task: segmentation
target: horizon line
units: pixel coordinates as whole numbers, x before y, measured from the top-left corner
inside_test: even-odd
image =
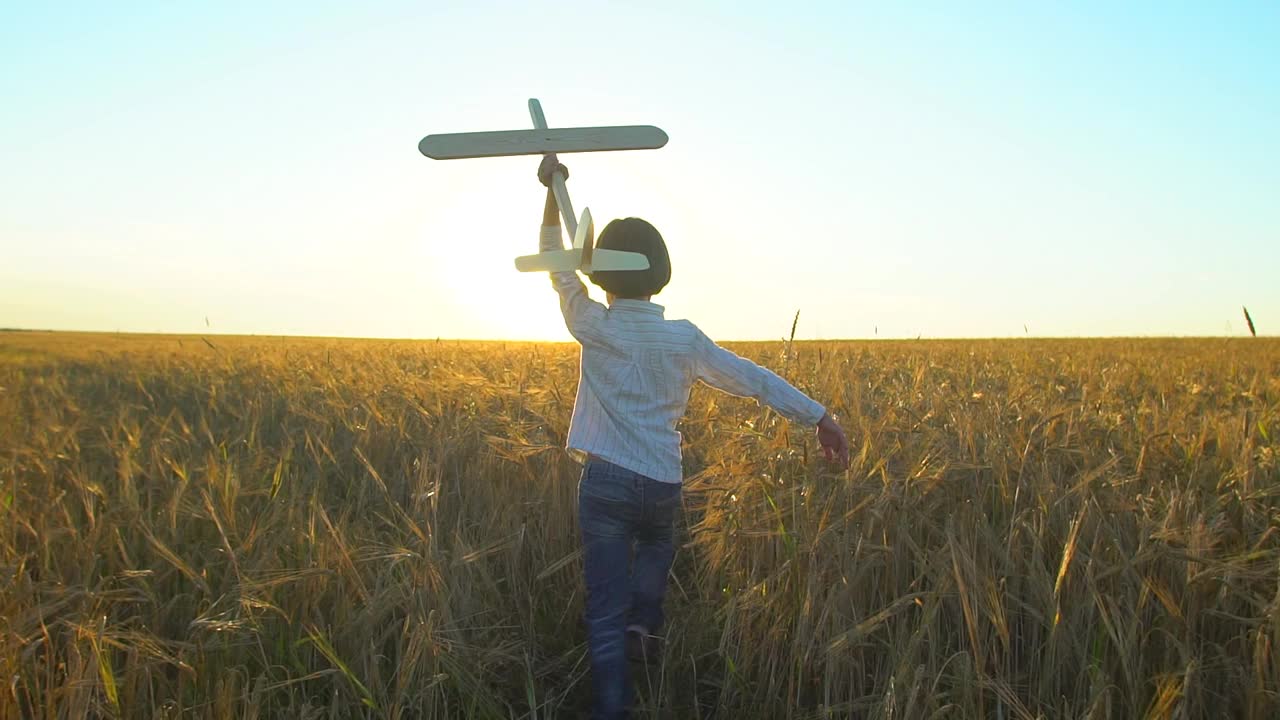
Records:
[[[0,333],[27,333],[172,337],[268,338],[330,340],[373,340],[407,342],[442,342],[575,344],[577,340],[548,340],[501,338],[468,338],[437,336],[410,337],[404,336],[316,335],[284,333],[182,332],[166,331],[135,331],[0,327]],[[1028,340],[1140,340],[1277,339],[1280,335],[1261,333],[1255,336],[1242,334],[1222,335],[1044,335],[936,336],[881,336],[836,338],[750,339],[717,338],[716,342],[735,343],[789,343],[904,341],[964,341]]]

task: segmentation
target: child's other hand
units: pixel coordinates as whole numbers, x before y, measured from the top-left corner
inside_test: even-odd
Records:
[[[569,174],[566,166],[559,162],[556,153],[549,153],[544,156],[538,170],[538,179],[544,186],[551,187],[553,176],[557,170],[562,173],[565,179],[568,180]]]
[[[843,431],[829,413],[824,415],[817,425],[817,436],[827,461],[832,462],[838,461],[842,469],[849,466],[849,444]]]

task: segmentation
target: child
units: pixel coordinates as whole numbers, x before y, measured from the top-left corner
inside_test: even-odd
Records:
[[[650,224],[634,217],[610,222],[600,234],[597,247],[643,253],[651,267],[643,271],[595,271],[589,278],[606,292],[608,307],[590,299],[576,272],[551,272],[568,330],[581,345],[580,378],[567,443],[570,452],[585,463],[578,488],[579,523],[582,535],[586,589],[586,611],[594,701],[592,718],[625,718],[633,694],[627,660],[652,660],[663,619],[662,604],[673,555],[673,518],[682,491],[681,436],[674,427],[685,412],[691,387],[697,380],[736,396],[752,397],[795,422],[817,427],[817,436],[827,458],[848,465],[848,445],[843,432],[824,408],[773,373],[716,345],[688,320],[665,320],[663,307],[650,301],[670,280],[670,262],[663,238]],[[541,251],[563,250],[559,211],[550,185],[553,172],[569,173],[554,155],[547,155],[539,169],[539,180],[548,187],[540,243]]]

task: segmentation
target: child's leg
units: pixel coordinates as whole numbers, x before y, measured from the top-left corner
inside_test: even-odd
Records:
[[[624,633],[630,601],[628,573],[635,527],[640,515],[640,499],[636,482],[640,476],[607,463],[592,460],[585,466],[579,486],[579,523],[582,535],[586,586],[586,617],[591,665],[593,696],[593,718],[624,718],[633,693],[625,650]]]
[[[675,513],[680,503],[681,484],[665,483],[645,478],[643,482],[643,513],[638,527],[635,562],[632,574],[632,592],[629,625],[641,626],[650,634],[658,633],[663,623],[663,603],[668,575],[674,556],[673,538]]]

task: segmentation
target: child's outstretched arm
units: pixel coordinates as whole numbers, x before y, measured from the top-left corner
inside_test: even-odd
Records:
[[[581,342],[593,337],[601,326],[606,310],[603,305],[590,299],[585,285],[575,271],[550,272],[553,286],[560,296],[562,312],[569,332]],[[564,250],[560,213],[551,184],[552,174],[558,169],[568,178],[567,168],[559,163],[554,153],[545,156],[538,172],[539,179],[547,188],[540,239],[540,252]]]
[[[813,400],[773,372],[719,346],[699,331],[695,348],[695,365],[698,379],[712,387],[739,397],[749,397],[772,408],[791,421],[816,427],[817,436],[827,461],[839,461],[842,467],[847,467],[849,462],[849,447],[844,432],[822,405]]]

